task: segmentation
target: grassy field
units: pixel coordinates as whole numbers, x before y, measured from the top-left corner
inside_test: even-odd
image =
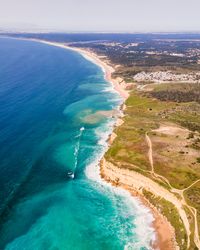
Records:
[[[196,101],[194,102],[200,103],[200,84],[198,83],[173,83],[171,84],[160,84],[155,87],[151,94],[154,97],[163,101],[173,101],[181,103],[182,102],[191,102]]]
[[[199,182],[193,186],[189,189],[184,192],[185,197],[189,205],[190,205],[196,208],[197,212],[198,224],[199,229],[200,227],[200,182]]]
[[[147,153],[148,153],[148,146],[145,140],[145,133],[148,132],[153,142],[153,148],[155,153],[154,166],[156,172],[166,177],[170,181],[171,185],[177,188],[186,188],[199,178],[200,178],[200,164],[198,160],[199,153],[198,148],[198,141],[199,137],[197,133],[193,136],[189,131],[179,135],[169,135],[157,133],[155,130],[162,124],[166,124],[172,126],[182,125],[189,120],[191,122],[200,124],[200,115],[194,115],[192,110],[193,106],[188,104],[187,108],[191,106],[191,113],[185,111],[185,104],[179,104],[172,102],[162,102],[158,100],[144,96],[139,93],[133,92],[126,103],[127,107],[124,119],[124,124],[116,129],[116,132],[118,136],[109,150],[106,155],[107,159],[112,162],[126,163],[130,163],[134,166],[138,166],[142,169],[146,170],[150,170],[150,166]]]
[[[176,233],[176,240],[181,249],[185,249],[187,248],[186,245],[187,236],[184,229],[184,225],[175,207],[169,202],[163,199],[157,198],[151,193],[145,190],[143,190],[143,193],[146,198],[150,201],[150,203],[156,207],[171,223],[171,224],[174,228]],[[184,242],[183,240],[184,238]]]
[[[187,188],[200,178],[200,116],[200,105],[196,102],[178,101],[174,98],[170,96],[169,100],[161,100],[154,94],[164,90],[170,86],[162,85],[154,85],[149,92],[134,90],[126,102],[126,107],[123,126],[117,127],[115,132],[118,136],[115,140],[106,154],[106,159],[119,167],[127,168],[142,173],[150,178],[151,165],[148,156],[148,146],[145,138],[146,132],[151,139],[153,148],[154,169],[155,173],[164,177],[169,181],[170,187],[167,183],[152,179],[167,188],[175,188],[181,190]],[[181,242],[181,237],[185,237],[183,232],[178,231],[181,222],[177,219],[177,212],[167,204],[168,209],[172,209],[170,213],[166,209],[166,201],[159,201],[159,198],[156,202],[160,210],[163,211],[177,231],[176,233],[177,241]],[[198,211],[198,222],[200,226],[200,183],[198,183],[185,191],[184,193],[185,198],[189,205],[194,206]],[[155,200],[148,194],[151,203],[155,203]],[[193,233],[193,223],[191,218],[191,230]],[[173,90],[176,94],[176,86],[173,84]],[[177,85],[178,91],[182,91],[180,85]],[[191,217],[190,213],[188,211],[188,217]],[[180,248],[185,249],[185,246]]]

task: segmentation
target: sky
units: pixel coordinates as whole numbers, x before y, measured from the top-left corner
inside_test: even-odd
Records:
[[[0,29],[22,29],[27,31],[40,30],[48,30],[78,32],[160,32],[179,32],[184,31],[193,32],[197,31],[200,32],[200,0],[0,0]]]

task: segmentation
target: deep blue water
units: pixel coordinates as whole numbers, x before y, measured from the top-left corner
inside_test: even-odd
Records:
[[[151,229],[148,225],[150,218],[148,212],[135,200],[131,202],[128,196],[117,190],[106,185],[98,178],[98,161],[105,150],[107,135],[111,132],[114,118],[101,115],[98,111],[109,111],[117,108],[121,101],[118,95],[111,90],[111,85],[104,80],[103,73],[100,68],[77,53],[64,49],[36,42],[1,38],[0,43],[0,249],[55,250],[89,250],[100,249],[104,250],[133,249],[150,249],[149,244],[152,237]],[[69,171],[74,173],[74,179],[68,177]]]

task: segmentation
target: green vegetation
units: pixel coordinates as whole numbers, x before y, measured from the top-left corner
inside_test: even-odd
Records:
[[[171,84],[163,84],[157,85],[155,89],[151,93],[152,96],[155,97],[160,100],[165,101],[185,102],[196,102],[200,103],[200,83],[173,83]]]
[[[200,182],[198,182],[189,189],[184,192],[184,194],[185,198],[189,205],[194,206],[192,207],[196,208],[197,212],[198,226],[200,229]]]
[[[161,212],[168,220],[174,228],[175,230],[176,240],[181,249],[183,250],[187,249],[187,236],[185,232],[184,225],[180,217],[176,208],[169,202],[163,199],[158,198],[160,197],[155,197],[152,193],[146,190],[143,190],[143,192],[144,196],[148,199],[153,206],[157,208],[157,210]]]
[[[153,37],[149,39],[144,39],[144,37],[140,39],[134,38],[126,40],[124,35],[123,39],[112,40],[112,38],[106,39],[106,41],[99,41],[83,43],[84,42],[78,42],[71,44],[74,46],[89,49],[102,56],[106,56],[108,60],[118,66],[114,74],[115,77],[119,76],[128,81],[132,81],[134,75],[142,71],[148,72],[163,71],[171,71],[178,74],[181,73],[195,72],[200,70],[200,66],[198,63],[198,56],[200,45],[199,41],[186,42],[186,41],[165,40],[153,39]]]
[[[155,113],[161,112],[162,108],[159,104],[159,101],[152,100],[146,97],[140,96],[136,93],[132,93],[130,97],[125,104],[127,105],[126,114],[124,121],[125,121],[123,125],[116,129],[118,136],[110,149],[105,156],[112,162],[113,157],[115,162],[117,161],[129,163],[140,167],[146,170],[150,170],[150,167],[147,154],[148,147],[145,141],[145,133],[154,129],[158,128],[158,123],[160,118]],[[164,102],[162,106],[166,106]]]
[[[115,140],[105,156],[107,160],[121,168],[127,168],[139,172],[155,181],[167,189],[175,188],[182,190],[190,186],[200,178],[200,84],[180,83],[161,84],[157,85],[148,82],[148,91],[138,91],[134,90],[126,102],[126,108],[124,120],[124,124],[116,129],[115,132],[118,136]],[[113,74],[114,77],[121,77],[127,82],[132,82],[134,75],[142,71],[149,72],[170,71],[176,74],[183,74],[199,72],[200,68],[199,59],[197,55],[200,48],[200,41],[195,41],[191,42],[174,40],[134,39],[130,41],[105,41],[81,43],[77,42],[75,46],[89,49],[102,56],[106,56],[107,60],[118,66]],[[157,199],[146,192],[145,194],[153,205],[157,205],[162,212],[169,220],[176,230],[176,236],[181,249],[185,249],[185,246],[181,239],[185,239],[184,228],[174,207],[166,201]],[[198,222],[200,222],[199,207],[199,191],[195,189],[196,185],[184,192],[188,202],[198,209]],[[145,136],[148,135],[152,143],[153,159],[153,169],[148,157],[149,147]],[[185,209],[191,222],[192,240],[194,233],[194,223],[190,210],[187,206]],[[176,197],[184,199],[177,192]],[[162,177],[157,178],[153,171]],[[192,242],[191,249],[196,249]],[[159,130],[158,128],[164,128],[164,132]]]
[[[196,102],[187,102],[187,97],[184,102],[180,102],[175,95],[164,101],[162,101],[155,97],[154,93],[162,90],[168,88],[165,84],[157,86],[149,92],[143,92],[134,90],[126,102],[126,106],[124,122],[121,126],[116,128],[115,132],[118,136],[114,141],[110,148],[105,155],[106,159],[121,168],[127,168],[139,172],[155,181],[169,190],[170,188],[166,181],[154,177],[151,173],[151,165],[149,161],[148,154],[149,147],[145,138],[146,132],[151,139],[153,150],[154,169],[155,173],[167,179],[172,187],[180,190],[188,187],[196,181],[200,179],[200,159],[199,155],[200,149],[200,104]],[[174,206],[165,200],[153,197],[152,195],[145,191],[145,195],[153,205],[157,206],[162,213],[166,216],[174,227],[176,232],[176,237],[181,249],[186,249],[182,239],[186,238],[184,227]],[[200,188],[197,184],[184,192],[185,197],[189,204],[198,210],[198,214],[197,218],[200,227]],[[193,244],[194,222],[191,212],[186,208],[189,220],[191,221],[191,229],[192,233],[191,240],[191,249],[196,249]],[[161,126],[169,129],[169,132],[163,133],[157,129]],[[174,92],[171,94],[176,93],[175,89],[181,85],[173,85]]]
[[[200,229],[200,183],[196,181],[200,179],[200,84],[178,83],[153,85],[149,82],[147,87],[153,87],[151,91],[145,92],[133,91],[126,102],[127,108],[125,112],[124,124],[116,129],[115,132],[118,136],[104,157],[121,168],[127,168],[138,172],[150,178],[170,191],[172,187],[181,190],[193,185],[183,192],[187,203],[197,209],[197,217]],[[18,35],[14,34],[14,36],[23,36],[29,38],[38,38],[46,40],[72,43],[71,45],[91,50],[102,56],[106,57],[108,61],[118,66],[113,74],[114,77],[121,77],[127,82],[132,82],[134,75],[142,71],[148,72],[169,71],[178,74],[185,74],[200,71],[199,56],[200,47],[199,36],[192,40],[190,36],[184,35],[185,39],[178,39],[180,35],[173,35],[169,40],[169,34],[165,35],[152,35],[148,34],[144,36],[129,34],[124,35],[112,34],[112,36],[104,34],[88,34],[86,40],[86,34],[82,39],[80,34],[72,35],[60,34],[55,36],[52,34],[30,34],[22,34]],[[144,190],[145,197],[165,215],[174,227],[176,232],[176,238],[181,250],[185,250],[186,246],[186,235],[183,224],[175,207],[170,203]],[[149,160],[148,154],[149,146],[146,140],[147,133],[151,140],[153,148],[154,171],[165,179],[155,177],[152,173],[152,167]],[[192,234],[191,241],[193,240],[194,232],[194,219],[189,208],[185,206],[185,210],[189,219]],[[157,129],[163,126],[168,129],[166,133],[161,132]],[[192,241],[190,248],[192,250],[196,249]],[[175,192],[176,198],[182,198],[179,194]],[[185,128],[179,129],[180,125]]]
[[[164,116],[168,117],[168,119],[185,127],[192,131],[196,131],[200,132],[200,84],[179,83],[173,83],[169,84],[165,84],[155,85],[156,86],[153,91],[147,94],[162,101],[170,102],[169,101],[176,102],[176,106],[170,110],[164,110],[163,113]]]
[[[191,122],[193,118],[192,113],[184,112],[185,104],[177,104],[173,102],[164,102],[142,95],[141,93],[133,92],[130,97],[126,102],[127,108],[125,113],[124,124],[115,130],[118,136],[106,154],[107,160],[119,165],[125,163],[131,164],[134,166],[138,166],[144,170],[151,170],[148,157],[148,146],[145,140],[145,134],[146,132],[150,133],[154,147],[154,166],[156,173],[165,176],[170,181],[171,185],[177,188],[185,188],[192,184],[196,180],[200,177],[200,173],[195,169],[199,166],[195,158],[187,162],[186,155],[195,142],[192,138],[187,140],[189,149],[184,146],[180,148],[177,146],[180,142],[186,139],[181,137],[161,135],[158,137],[157,133],[151,133],[151,131],[159,127],[159,124],[173,121],[181,125],[190,117]],[[171,143],[175,141],[178,143],[171,149],[166,148],[169,143]],[[195,116],[194,120],[198,120],[200,125],[200,116]]]

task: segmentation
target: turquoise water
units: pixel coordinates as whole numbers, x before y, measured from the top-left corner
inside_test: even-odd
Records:
[[[55,250],[70,250],[74,249],[81,250],[100,249],[104,250],[133,249],[150,249],[150,242],[154,236],[153,231],[150,225],[152,217],[148,210],[141,205],[138,200],[130,198],[124,191],[111,187],[99,179],[98,162],[107,148],[106,141],[116,119],[102,114],[97,111],[109,111],[117,108],[122,101],[112,89],[110,83],[106,82],[102,71],[99,67],[75,52],[60,48],[36,42],[1,38],[0,43],[0,168],[0,249]],[[70,176],[73,172],[74,178]]]

